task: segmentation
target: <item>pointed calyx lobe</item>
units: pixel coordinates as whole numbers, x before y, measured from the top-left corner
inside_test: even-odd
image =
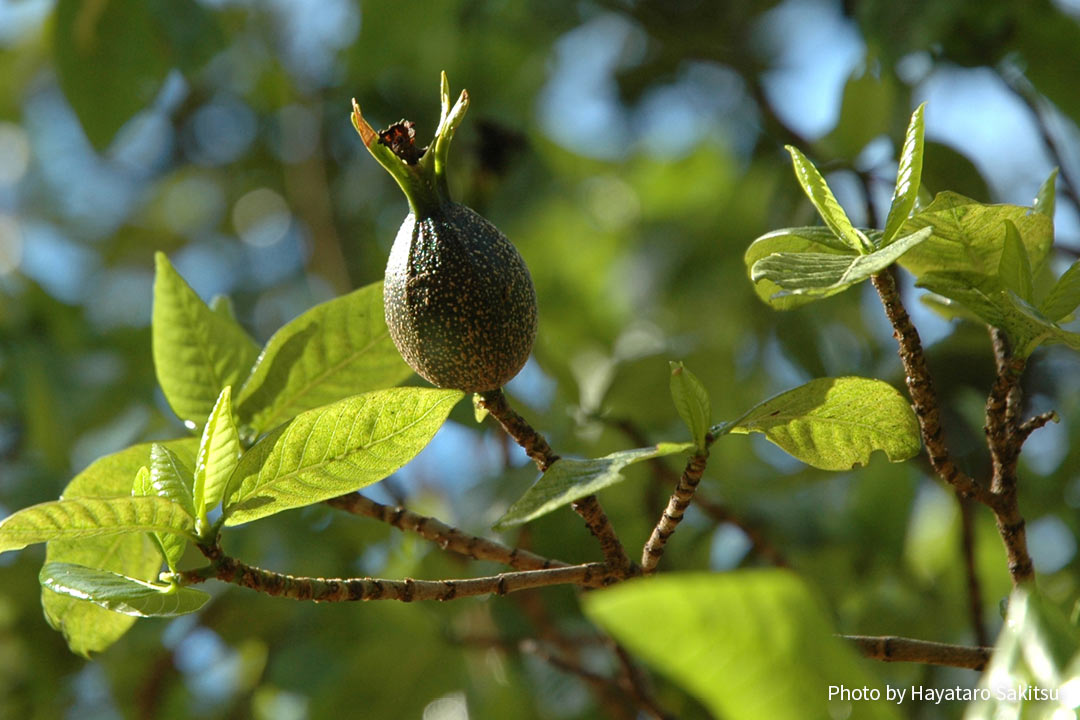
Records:
[[[537,319],[535,291],[525,262],[507,238],[492,224],[470,208],[451,201],[446,176],[446,165],[450,143],[470,103],[465,90],[452,107],[445,73],[441,87],[442,112],[433,142],[425,148],[417,147],[414,123],[402,120],[377,133],[364,119],[357,103],[353,102],[352,122],[370,153],[394,178],[406,195],[411,209],[395,238],[386,269],[384,287],[385,316],[391,337],[403,358],[417,373],[436,386],[472,392],[494,391],[515,376],[527,361],[536,333]]]

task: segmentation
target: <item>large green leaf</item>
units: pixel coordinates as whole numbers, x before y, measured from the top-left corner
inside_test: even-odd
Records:
[[[1002,329],[1010,339],[1014,354],[1025,358],[1041,344],[1063,344],[1080,351],[1080,334],[1066,331],[1014,293],[1006,288],[999,277],[973,273],[951,272],[947,273],[930,273],[922,277],[917,284],[958,303],[990,325]]]
[[[1020,720],[1051,720],[1074,717],[1079,697],[1073,688],[1080,686],[1080,631],[1058,609],[1029,589],[1017,589],[1009,598],[1007,614],[990,663],[979,685],[989,691],[988,698],[978,700],[969,707],[964,717],[968,720],[994,720],[1005,717]],[[1039,692],[1033,693],[1030,688],[1038,688]]]
[[[238,386],[247,376],[256,358],[250,338],[229,317],[214,312],[205,304],[176,271],[163,253],[157,253],[152,326],[152,350],[158,380],[173,410],[192,429],[201,428],[212,411],[222,389],[227,385]]]
[[[777,230],[758,237],[748,248],[743,256],[748,275],[755,264],[763,258],[776,253],[822,253],[844,257],[850,257],[853,251],[845,245],[827,228],[818,225]],[[782,288],[764,277],[754,282],[754,289],[759,298],[778,310],[790,310],[818,299],[812,296],[798,295],[781,292]]]
[[[357,394],[396,385],[413,372],[402,360],[389,335],[383,312],[382,282],[378,282],[314,307],[285,325],[271,337],[250,376],[237,395],[236,406],[241,423],[251,423],[259,431],[269,430],[299,413]]]
[[[127,121],[153,101],[171,68],[178,66],[185,70],[195,70],[221,43],[222,38],[212,14],[193,0],[94,0],[60,0],[57,5],[54,36],[56,64],[60,85],[91,143],[98,149],[104,149]]]
[[[385,478],[409,461],[429,442],[463,394],[459,391],[409,387],[402,387],[370,392],[302,413],[264,438],[242,457],[227,487],[224,503],[227,525],[236,525],[289,509],[314,503],[364,487]]]
[[[774,397],[756,406],[737,420],[721,427],[723,432],[744,434],[758,432],[765,434],[766,438],[799,460],[820,469],[840,471],[867,464],[873,451],[882,450],[892,463],[907,460],[920,452],[921,440],[917,420],[906,398],[884,381],[855,377],[819,378]]]
[[[982,204],[953,192],[943,192],[938,194],[930,205],[907,220],[900,231],[904,234],[911,234],[925,227],[931,227],[934,233],[930,239],[908,253],[900,260],[900,264],[918,277],[930,272],[941,271],[968,271],[990,274],[998,272],[1003,246],[1003,223],[1008,219],[1016,225],[1033,268],[1038,269],[1046,259],[1052,245],[1053,229],[1051,220],[1045,215],[1020,206]]]
[[[46,546],[46,562],[63,562],[104,569],[142,580],[157,578],[162,561],[149,536],[144,533],[130,533],[97,538],[84,538],[68,541],[49,541]],[[107,611],[95,605],[43,589],[41,599],[46,618],[53,627],[62,632],[72,652],[85,656],[105,650],[128,630],[135,619]],[[149,462],[151,445],[143,444],[100,458],[72,479],[63,492],[63,499],[118,496],[130,492],[133,477],[138,470]],[[187,462],[193,457],[197,442],[193,437],[163,443]]]
[[[137,617],[173,617],[194,612],[203,606],[210,597],[207,593],[193,589],[174,585],[154,584],[108,571],[71,564],[54,562],[44,564],[39,576],[42,586],[55,593],[92,603],[115,613]]]
[[[525,523],[581,498],[591,495],[624,479],[620,471],[629,465],[649,459],[690,450],[694,448],[694,443],[661,443],[656,446],[616,452],[600,458],[582,460],[565,458],[558,459],[507,511],[495,525],[495,529],[503,529]]]
[[[143,475],[141,469],[136,478],[133,494],[141,496],[156,496],[165,498],[180,505],[186,512],[194,516],[194,508],[191,491],[192,478],[191,471],[176,454],[165,445],[154,443],[151,448],[149,472]],[[170,570],[175,570],[187,546],[187,540],[182,536],[171,533],[151,533],[162,550]]]
[[[220,504],[230,477],[237,467],[241,451],[241,446],[237,428],[233,419],[231,397],[231,386],[225,386],[205,426],[199,448],[193,479],[193,494],[194,510],[200,535],[205,531],[208,512]]]
[[[670,390],[673,401],[680,416],[686,424],[697,447],[701,451],[706,450],[706,435],[710,427],[711,405],[708,393],[698,378],[680,363],[671,362]]]
[[[880,245],[887,245],[897,236],[915,205],[920,188],[924,150],[924,119],[925,103],[918,106],[912,116],[906,134],[899,161],[896,182]]]
[[[831,621],[817,599],[794,574],[779,570],[758,570],[713,574],[677,574],[633,580],[582,596],[586,614],[642,660],[698,698],[715,716],[733,720],[760,720],[764,718],[835,718],[829,700],[830,688],[880,688],[881,682],[871,675],[849,647],[834,636]],[[900,717],[894,705],[883,700],[859,702],[852,717],[884,720]]]
[[[838,255],[822,253],[776,253],[758,260],[751,269],[751,281],[767,280],[781,289],[779,294],[794,294],[822,298],[836,294],[855,284],[863,281],[891,265],[907,252],[930,237],[931,233],[929,227],[901,238],[881,249],[865,255]]]
[[[792,158],[794,170],[798,181],[827,226],[847,247],[860,253],[870,252],[872,246],[868,238],[854,227],[841,207],[822,176],[811,162],[794,146],[785,146]]]
[[[110,498],[77,498],[41,503],[18,511],[0,522],[0,553],[23,548],[31,544],[53,540],[67,540],[133,532],[151,532],[174,533],[193,540],[194,520],[180,505],[162,497],[138,497],[129,496]]]

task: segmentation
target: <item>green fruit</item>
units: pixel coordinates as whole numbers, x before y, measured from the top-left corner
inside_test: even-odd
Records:
[[[412,208],[398,232],[386,267],[384,287],[385,318],[392,338],[403,358],[417,373],[436,386],[478,393],[497,389],[514,377],[527,361],[536,334],[537,316],[535,292],[527,267],[516,249],[496,227],[470,208],[450,201],[445,173],[449,143],[469,104],[466,91],[451,108],[445,72],[442,76],[442,116],[431,147],[416,149],[412,123],[403,121],[377,133],[364,120],[354,100],[352,120],[366,147],[402,188]]]

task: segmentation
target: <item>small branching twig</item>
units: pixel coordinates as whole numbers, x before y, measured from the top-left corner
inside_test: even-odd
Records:
[[[511,437],[519,444],[534,461],[541,472],[546,472],[559,458],[542,435],[510,407],[502,389],[481,393],[481,406],[491,414]],[[590,495],[571,503],[571,508],[582,517],[591,533],[598,539],[605,559],[612,568],[625,576],[636,574],[637,570],[630,561],[615,531],[595,495]]]
[[[527,589],[568,584],[583,587],[603,587],[620,579],[604,563],[592,563],[539,570],[511,572],[485,577],[431,581],[414,579],[394,580],[370,578],[325,578],[292,576],[251,566],[225,555],[217,547],[200,547],[203,552],[211,561],[211,565],[195,570],[178,573],[176,577],[183,584],[194,584],[213,578],[251,589],[271,596],[318,602],[339,602],[381,600],[396,600],[407,602],[426,600],[446,601],[459,598],[486,595],[502,595]]]
[[[840,637],[853,643],[860,652],[866,657],[887,662],[909,662],[971,669],[981,671],[985,668],[993,651],[992,647],[973,647],[954,645],[890,636],[841,635]]]
[[[655,571],[662,556],[668,539],[676,530],[692,500],[705,469],[707,461],[707,450],[694,454],[688,462],[667,504],[643,549],[641,564],[643,574],[648,574]],[[706,448],[713,437],[706,435]]]
[[[1031,433],[1043,427],[1050,422],[1059,422],[1059,415],[1054,411],[1048,411],[1035,416],[1019,424],[1016,431],[1017,441],[1022,445],[1027,439]]]
[[[964,568],[968,591],[969,611],[976,644],[981,646],[988,645],[989,641],[983,619],[983,611],[982,590],[977,571],[975,552],[974,517],[974,506],[971,500],[963,498],[958,493],[957,498],[960,507],[961,523],[961,544],[964,561]]]
[[[356,492],[327,500],[327,504],[353,514],[373,518],[404,531],[413,532],[449,551],[475,559],[501,563],[519,570],[536,570],[557,567],[567,567],[568,563],[544,557],[520,548],[512,548],[496,541],[470,534],[446,524],[434,518],[417,514],[399,506],[388,506],[376,502]]]

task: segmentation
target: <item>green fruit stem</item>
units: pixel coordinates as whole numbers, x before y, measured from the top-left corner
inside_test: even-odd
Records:
[[[468,108],[469,98],[467,91],[463,90],[455,104],[451,107],[449,85],[445,71],[441,75],[441,115],[434,139],[419,159],[412,162],[396,153],[364,119],[357,101],[353,99],[352,123],[370,153],[392,176],[406,195],[413,213],[419,218],[429,217],[451,201],[446,174],[446,166],[450,143]]]

